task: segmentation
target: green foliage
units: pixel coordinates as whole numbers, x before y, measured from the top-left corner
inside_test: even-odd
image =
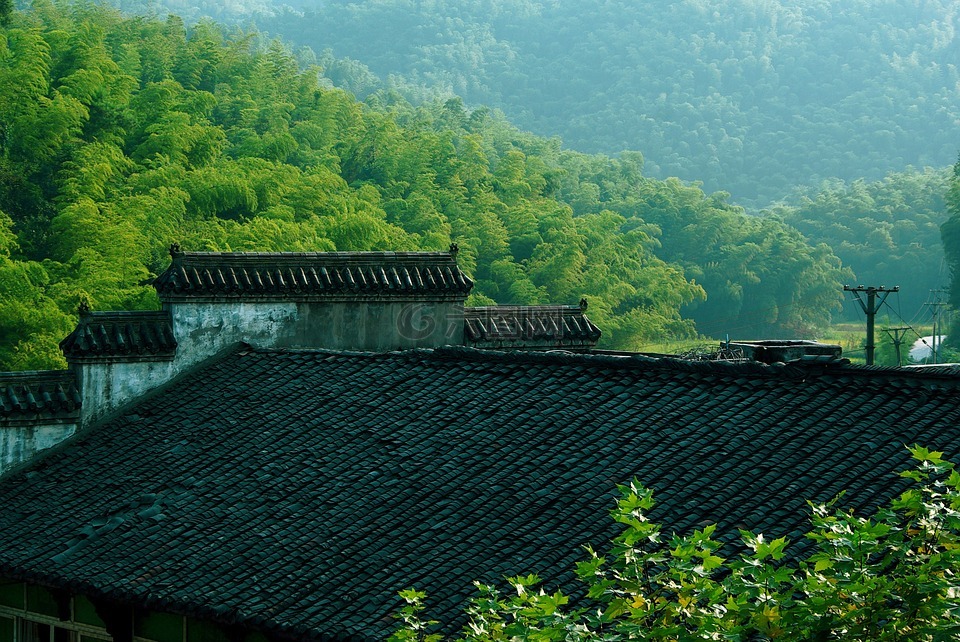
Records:
[[[949,303],[955,309],[960,308],[960,159],[954,164],[949,180],[949,186],[946,196],[946,201],[949,218],[942,224],[940,229],[945,259],[950,268]],[[955,350],[960,344],[960,318],[955,318],[949,332],[947,345]]]
[[[12,220],[0,211],[0,335],[5,339],[0,345],[0,370],[38,370],[65,367],[66,363],[56,346],[60,339],[72,330],[74,319],[60,310],[49,295],[50,278],[44,267],[36,262],[15,260],[12,256],[18,249],[12,229]]]
[[[654,505],[653,492],[636,481],[619,487],[620,497],[610,515],[622,528],[606,556],[587,548],[587,558],[576,566],[576,576],[586,587],[585,597],[575,601],[562,592],[545,592],[537,575],[506,578],[512,590],[506,596],[493,586],[481,585],[466,609],[468,620],[457,640],[606,640],[769,640],[800,641],[836,639],[870,641],[954,639],[960,632],[960,473],[938,452],[917,446],[909,448],[917,466],[900,474],[914,485],[868,518],[838,507],[841,496],[825,504],[811,504],[811,530],[806,536],[815,544],[815,552],[800,560],[790,558],[788,540],[740,530],[741,551],[722,558],[712,525],[687,535],[667,535],[646,515]],[[389,640],[393,642],[442,639],[430,631],[436,623],[422,619],[426,596],[410,589],[399,594],[406,604],[399,615],[402,624]]]
[[[685,275],[703,288],[707,298],[695,297],[683,302],[685,315],[691,316],[700,332],[709,336],[759,337],[810,336],[830,323],[830,312],[840,307],[842,296],[840,284],[851,276],[825,244],[814,246],[777,216],[753,217],[727,202],[727,193],[707,195],[698,187],[685,184],[676,179],[661,181],[642,176],[642,156],[627,154],[617,160],[563,153],[559,164],[566,170],[558,194],[582,216],[608,209],[625,217],[626,228],[642,231],[652,252],[665,262],[682,267]]]

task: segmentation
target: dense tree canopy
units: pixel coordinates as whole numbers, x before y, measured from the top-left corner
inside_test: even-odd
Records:
[[[945,259],[950,268],[949,303],[955,310],[960,308],[960,159],[954,165],[949,180],[949,186],[946,197],[949,218],[941,226],[942,239]],[[955,316],[949,335],[950,347],[957,349],[960,345],[960,319]]]
[[[840,286],[849,274],[825,244],[813,245],[777,216],[749,217],[722,192],[707,194],[696,184],[647,177],[640,153],[626,153],[617,158],[566,151],[558,141],[523,133],[487,108],[469,110],[457,97],[413,106],[396,92],[380,91],[359,102],[278,41],[204,20],[188,30],[180,18],[125,17],[100,5],[56,5],[37,0],[30,11],[14,12],[0,36],[0,208],[5,216],[5,260],[16,269],[30,269],[29,290],[5,286],[1,320],[18,331],[4,334],[0,368],[57,365],[55,343],[83,298],[96,310],[156,307],[149,279],[167,265],[165,248],[173,240],[192,250],[437,250],[458,242],[462,266],[477,282],[470,303],[573,303],[586,295],[607,347],[628,349],[702,333],[739,338],[810,335],[825,325],[843,297]],[[29,297],[56,308],[56,315],[20,315],[18,306]]]
[[[915,319],[924,310],[923,305],[931,300],[931,291],[946,286],[950,276],[944,258],[940,227],[948,218],[946,198],[950,183],[948,170],[928,170],[908,170],[891,174],[879,181],[827,182],[817,191],[809,190],[792,198],[793,206],[781,205],[771,209],[771,215],[776,215],[805,235],[813,243],[826,243],[851,271],[853,284],[900,286],[901,290],[889,303],[905,320]],[[858,318],[853,305],[845,307],[845,312]]]
[[[640,342],[663,330],[691,335],[693,324],[680,320],[679,305],[704,296],[701,289],[651,253],[647,238],[613,217],[575,220],[570,209],[552,197],[556,171],[508,140],[516,133],[503,123],[467,113],[458,103],[414,109],[400,100],[368,108],[343,92],[323,87],[315,68],[303,72],[287,48],[241,32],[228,33],[213,23],[201,23],[188,34],[181,20],[125,19],[109,10],[83,5],[64,7],[37,2],[32,12],[15,14],[0,35],[0,206],[3,237],[0,268],[1,369],[61,365],[54,346],[70,329],[72,312],[83,298],[96,309],[130,309],[157,305],[147,280],[166,265],[165,246],[174,239],[195,250],[292,250],[443,249],[456,239],[466,267],[478,281],[475,300],[511,303],[569,302],[594,293],[610,302],[597,308],[623,343]],[[587,282],[559,257],[586,261],[608,278]]]

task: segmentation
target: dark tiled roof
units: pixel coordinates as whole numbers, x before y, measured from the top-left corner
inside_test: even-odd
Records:
[[[178,344],[173,334],[171,315],[168,311],[132,311],[128,312],[91,312],[81,313],[77,328],[60,343],[60,348],[70,361],[101,357],[122,358],[173,358]]]
[[[558,347],[571,346],[594,346],[601,336],[601,330],[586,317],[584,306],[496,306],[464,308],[465,320],[464,335],[469,345],[499,347],[531,345],[546,345]]]
[[[687,530],[715,520],[719,532],[734,533],[738,525],[773,535],[789,534],[801,549],[807,499],[824,500],[847,488],[842,503],[862,510],[891,496],[905,481],[890,473],[910,459],[903,444],[919,443],[960,455],[960,381],[953,370],[909,373],[872,368],[680,362],[636,357],[491,352],[459,349],[372,355],[301,351],[240,351],[184,379],[51,457],[0,483],[0,574],[78,591],[305,639],[384,636],[392,626],[398,590],[414,586],[430,592],[433,614],[448,618],[473,591],[472,580],[501,582],[504,575],[531,571],[569,583],[585,542],[600,550],[616,530],[608,516],[618,483],[635,477],[656,488],[659,503],[651,516],[671,529]]]
[[[81,400],[73,373],[69,371],[37,371],[35,372],[0,372],[0,424],[21,419],[53,418],[58,419],[74,419],[78,417]]]
[[[399,297],[422,296],[464,298],[473,286],[472,281],[458,268],[454,254],[446,252],[328,252],[324,253],[175,253],[170,267],[156,279],[154,285],[163,301],[203,298],[277,298],[290,299],[344,297]]]

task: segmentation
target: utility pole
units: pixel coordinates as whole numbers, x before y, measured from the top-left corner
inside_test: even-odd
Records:
[[[890,337],[894,344],[896,352],[897,361],[897,365],[901,367],[902,363],[901,346],[908,330],[912,332],[912,328],[908,327],[897,327],[895,328],[883,328],[884,332]]]
[[[937,365],[940,346],[939,336],[942,331],[938,326],[942,326],[941,309],[948,304],[941,301],[941,295],[947,291],[942,288],[930,290],[930,294],[935,296],[935,300],[924,305],[930,307],[933,316],[932,355],[932,363]]]
[[[843,289],[853,293],[857,301],[863,310],[867,319],[866,354],[866,362],[868,366],[874,364],[875,341],[875,317],[879,307],[886,299],[889,293],[899,291],[899,285],[889,289],[884,286],[879,287],[862,285],[854,287],[845,285]],[[861,296],[861,293],[866,293],[866,303]]]

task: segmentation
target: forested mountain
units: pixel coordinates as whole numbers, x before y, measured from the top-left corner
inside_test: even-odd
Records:
[[[408,97],[444,93],[460,95],[467,104],[501,108],[514,124],[544,136],[560,135],[566,146],[581,151],[615,154],[626,148],[644,153],[647,175],[703,181],[706,191],[727,190],[735,202],[755,210],[778,199],[796,185],[817,186],[822,179],[875,180],[909,165],[945,167],[953,162],[960,134],[960,7],[952,0],[686,0],[675,2],[520,0],[279,0],[266,9],[259,0],[231,15],[317,52],[331,79],[361,96],[381,88],[400,88]],[[143,6],[143,0],[117,0],[123,7]],[[176,0],[159,1],[161,6],[177,9]]]
[[[949,217],[941,227],[942,242],[946,261],[950,268],[951,277],[948,302],[954,311],[960,309],[960,159],[954,166],[949,178],[950,182],[946,198]],[[951,349],[960,350],[960,316],[954,313],[948,339]]]
[[[720,193],[707,195],[696,186],[644,176],[642,156],[628,153],[617,159],[565,151],[556,140],[524,134],[486,109],[467,110],[457,98],[414,107],[395,94],[378,94],[365,104],[335,88],[313,68],[302,70],[293,54],[280,43],[204,21],[188,32],[179,18],[124,17],[105,7],[35,1],[30,11],[13,13],[0,29],[0,369],[42,368],[61,363],[55,344],[72,326],[77,303],[86,299],[95,310],[153,307],[157,301],[147,281],[167,264],[166,247],[175,240],[190,250],[300,250],[445,249],[451,241],[459,243],[462,267],[477,280],[471,303],[571,303],[586,295],[607,347],[640,348],[647,342],[694,335],[697,327],[744,336],[808,335],[829,321],[847,274],[826,245],[811,246],[801,234],[775,217],[749,217]]]

